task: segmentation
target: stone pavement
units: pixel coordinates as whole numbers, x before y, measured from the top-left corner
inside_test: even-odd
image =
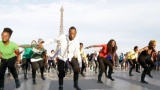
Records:
[[[160,71],[152,71],[153,78],[146,76],[146,81],[150,82],[148,83],[150,84],[144,84],[140,83],[140,81],[141,73],[136,73],[133,69],[133,73],[131,73],[135,76],[130,77],[128,74],[128,70],[124,70],[116,69],[118,70],[114,70],[113,79],[114,77],[115,81],[112,81],[104,77],[106,76],[103,75],[102,81],[105,83],[101,84],[97,83],[97,74],[95,74],[92,70],[88,70],[87,74],[86,72],[86,77],[82,77],[80,74],[79,82],[79,86],[80,86],[82,90],[160,90]],[[38,74],[36,79],[38,84],[34,85],[32,83],[31,73],[29,72],[28,76],[28,80],[24,80],[22,72],[20,72],[19,76],[21,83],[21,87],[17,89],[15,89],[15,84],[13,79],[12,76],[8,77],[5,78],[5,90],[58,90],[58,81],[57,74],[54,69],[53,71],[49,73],[45,73],[46,80],[44,81],[41,79],[40,74]],[[64,86],[64,90],[75,90],[73,87],[73,81],[72,74],[67,74],[66,78],[65,76]]]

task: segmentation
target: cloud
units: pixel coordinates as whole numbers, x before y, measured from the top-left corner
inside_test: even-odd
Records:
[[[8,0],[8,2],[11,3],[17,3],[21,1],[22,0]],[[7,0],[6,0],[6,1],[7,1]]]
[[[12,2],[20,2],[22,0],[9,0]]]
[[[68,34],[68,29],[70,26],[74,26],[77,28],[78,32],[77,36],[80,42],[82,42],[86,45],[95,44],[100,44],[107,43],[111,39],[116,39],[119,48],[117,52],[122,52],[131,50],[135,45],[142,47],[148,44],[149,40],[154,39],[160,41],[159,37],[159,33],[160,25],[159,27],[160,19],[160,1],[156,0],[152,1],[148,0],[143,1],[136,0],[132,1],[124,0],[91,0],[84,0],[80,1],[70,0],[64,0],[57,2],[51,2],[45,3],[41,2],[41,1],[37,4],[30,2],[20,5],[0,5],[0,28],[6,27],[6,26],[14,28],[13,40],[17,40],[16,42],[22,43],[29,42],[33,39],[38,39],[36,38],[42,37],[45,39],[52,37],[52,38],[56,38],[59,33],[60,17],[60,8],[63,3],[64,11],[64,32]],[[22,2],[19,0],[15,0],[13,1]],[[160,49],[158,45],[158,49]]]

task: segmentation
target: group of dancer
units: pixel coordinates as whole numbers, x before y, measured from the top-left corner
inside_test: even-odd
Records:
[[[32,76],[34,86],[36,83],[36,73],[37,69],[40,69],[41,76],[42,80],[45,80],[44,73],[45,66],[47,65],[47,55],[47,51],[44,47],[44,43],[45,43],[43,39],[38,39],[38,43],[35,42],[37,41],[32,41],[31,44],[26,44],[18,45],[10,40],[13,31],[9,28],[4,28],[4,29],[1,35],[2,41],[0,41],[0,56],[1,60],[0,67],[0,90],[4,90],[4,83],[5,79],[4,79],[6,68],[8,67],[15,80],[16,88],[18,88],[21,86],[15,66],[15,64],[20,65],[21,58],[20,55],[19,47],[24,48],[24,53],[22,59],[24,74],[24,77],[27,81],[27,73],[28,63],[30,63],[32,68]],[[74,83],[73,87],[77,90],[81,90],[81,89],[78,84],[79,74],[80,72],[82,76],[86,76],[83,73],[86,67],[85,63],[87,62],[87,58],[84,52],[83,47],[83,43],[79,43],[79,42],[76,37],[77,31],[75,27],[70,27],[69,30],[69,34],[67,35],[61,34],[55,41],[59,42],[60,43],[60,47],[57,52],[56,54],[57,60],[58,80],[59,84],[59,90],[63,90],[63,84],[64,78],[66,75],[66,62],[68,62],[72,68],[74,73],[73,76],[73,81]],[[107,78],[108,78],[112,81],[116,80],[112,77],[113,70],[116,64],[115,63],[115,58],[116,52],[118,48],[115,40],[111,39],[107,44],[96,45],[92,45],[84,48],[86,49],[98,47],[102,47],[102,49],[98,52],[100,53],[95,53],[95,57],[96,67],[95,71],[97,74],[97,70],[98,65],[96,64],[99,64],[98,80],[97,82],[99,83],[103,83],[101,77],[102,79],[102,74],[105,73]],[[141,49],[138,49],[138,46],[135,46],[133,50],[128,53],[127,58],[131,66],[130,70],[129,71],[129,76],[133,76],[132,71],[135,66],[135,65],[139,66],[139,63],[144,69],[141,76],[141,82],[146,84],[148,83],[145,79],[146,74],[150,76],[152,79],[151,71],[155,66],[153,60],[153,53],[155,52],[156,42],[155,40],[151,40],[147,46]],[[52,49],[50,57],[49,55],[50,60],[55,57],[54,52]],[[108,73],[107,75],[106,70],[108,65],[109,69]],[[139,73],[141,72],[137,69],[135,70]],[[51,63],[53,61],[48,61],[49,62]]]
[[[127,57],[125,58],[127,58],[130,65],[131,66],[129,72],[129,76],[133,76],[132,73],[132,71],[135,67],[136,64],[136,72],[140,73],[139,68],[139,64],[141,65],[144,70],[142,71],[141,78],[141,83],[143,83],[148,84],[148,83],[145,79],[146,73],[149,77],[153,78],[153,75],[152,77],[151,72],[155,66],[153,54],[157,51],[155,49],[156,45],[156,41],[155,40],[151,40],[148,45],[149,46],[147,46],[143,48],[138,50],[138,46],[135,46],[133,50],[127,53]],[[94,47],[103,47],[99,53],[98,57],[99,67],[100,67],[99,72],[98,79],[98,83],[104,83],[101,81],[102,73],[105,72],[105,75],[107,70],[105,67],[107,66],[105,65],[109,66],[108,76],[107,77],[113,81],[115,80],[112,77],[113,69],[115,66],[115,57],[117,48],[116,43],[116,41],[112,39],[106,44],[100,45],[92,45],[85,48],[88,49]]]
[[[153,70],[155,66],[154,59],[153,61],[154,57],[153,55],[156,51],[155,52],[156,42],[155,40],[151,40],[148,45],[149,46],[147,46],[143,48],[138,50],[138,46],[135,46],[133,51],[130,51],[128,54],[128,60],[130,64],[131,67],[129,71],[129,76],[133,76],[132,73],[132,69],[135,68],[135,64],[137,66],[136,68],[136,72],[140,73],[139,69],[138,71],[139,64],[142,66],[144,70],[142,72],[141,78],[141,82],[144,83],[148,84],[147,80],[146,82],[145,79],[146,73],[149,77],[153,78],[153,76],[151,74],[152,68]]]

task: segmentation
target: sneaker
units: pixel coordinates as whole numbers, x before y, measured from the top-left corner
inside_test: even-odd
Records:
[[[102,84],[103,82],[100,80],[97,81],[97,82]]]
[[[153,76],[149,74],[147,75],[151,78],[153,78]]]
[[[85,77],[85,75],[81,73],[82,76]]]
[[[131,74],[129,74],[129,76],[134,76]]]
[[[46,80],[45,79],[44,75],[41,75],[42,80]]]
[[[81,87],[80,89],[78,85],[74,85],[74,88],[77,90],[81,90]]]
[[[59,87],[59,90],[63,90],[63,87]]]
[[[111,80],[113,81],[115,80],[111,77],[107,77]]]
[[[141,83],[147,84],[149,83],[145,81],[141,81]]]
[[[138,73],[140,73],[140,71],[135,71]]]
[[[19,88],[21,86],[19,80],[15,80],[16,86],[16,88]]]
[[[33,84],[36,85],[36,81],[37,80],[33,79]]]

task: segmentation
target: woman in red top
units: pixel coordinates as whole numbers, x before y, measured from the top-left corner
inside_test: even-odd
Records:
[[[98,47],[102,47],[101,51],[99,53],[98,60],[100,68],[99,74],[98,77],[98,83],[103,83],[101,80],[101,78],[104,71],[105,73],[105,65],[104,64],[108,65],[109,67],[108,76],[109,80],[110,78],[113,82],[114,80],[111,75],[113,70],[113,66],[115,65],[114,56],[117,49],[116,41],[112,39],[107,43],[109,44],[96,45],[92,45],[85,48],[89,49],[87,48]],[[107,58],[107,56],[108,56],[111,55],[113,61],[113,65]]]

